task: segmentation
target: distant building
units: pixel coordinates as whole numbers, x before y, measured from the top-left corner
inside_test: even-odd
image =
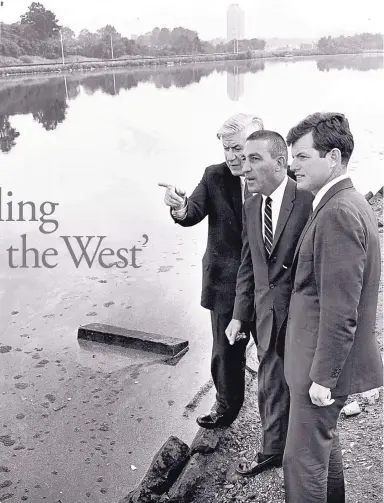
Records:
[[[313,43],[301,43],[300,46],[300,50],[311,50],[315,48],[315,44]]]
[[[227,11],[227,41],[230,41],[234,39],[239,40],[243,40],[245,37],[245,28],[244,30],[245,23],[245,19],[244,12],[238,4],[231,4]]]

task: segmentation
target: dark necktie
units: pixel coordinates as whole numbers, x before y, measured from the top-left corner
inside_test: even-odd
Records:
[[[264,240],[265,246],[268,256],[270,256],[273,244],[273,238],[272,215],[272,210],[271,203],[272,201],[270,197],[267,197],[265,201],[264,218]]]

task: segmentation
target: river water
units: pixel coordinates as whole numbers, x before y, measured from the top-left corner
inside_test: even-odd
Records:
[[[206,222],[186,230],[174,225],[163,203],[163,190],[156,185],[160,181],[182,185],[190,194],[206,166],[224,159],[215,132],[228,116],[238,111],[253,112],[262,117],[266,128],[286,134],[292,125],[314,111],[338,111],[347,114],[356,142],[349,169],[357,189],[363,193],[383,187],[384,141],[382,131],[384,73],[381,55],[365,56],[324,57],[315,59],[209,64],[115,72],[44,76],[0,81],[0,164],[1,168],[0,235],[0,371],[2,420],[0,426],[0,460],[10,471],[2,475],[10,482],[3,493],[12,494],[15,501],[26,495],[33,501],[91,502],[102,503],[116,501],[139,481],[156,451],[171,433],[190,443],[196,431],[195,419],[213,400],[212,390],[200,402],[196,395],[208,380],[211,342],[208,312],[200,308],[201,258],[205,248]],[[189,339],[190,350],[174,368],[142,352],[111,350],[77,343],[77,326],[94,321]],[[129,250],[127,267],[102,268],[96,257],[90,269],[84,261],[77,267],[63,236],[91,236],[90,249],[95,251],[97,236],[104,236],[101,248]],[[17,206],[19,201],[34,203],[35,218],[26,210],[23,222]],[[122,264],[116,254],[103,262]],[[79,251],[73,237],[68,239],[76,256]],[[57,203],[51,216],[45,216],[51,203]],[[23,255],[23,246],[32,250]],[[185,407],[193,401],[195,408]]]

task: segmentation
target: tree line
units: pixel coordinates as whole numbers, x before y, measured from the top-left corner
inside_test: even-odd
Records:
[[[233,43],[214,45],[200,39],[196,31],[180,27],[172,29],[155,27],[152,31],[140,36],[135,40],[122,36],[114,26],[107,25],[94,32],[84,29],[76,36],[71,28],[60,25],[56,15],[51,11],[46,9],[41,3],[33,2],[29,7],[26,13],[22,15],[19,22],[8,24],[2,24],[2,28],[0,44],[0,55],[24,59],[28,63],[28,56],[38,56],[49,59],[55,59],[61,56],[61,35],[63,39],[66,56],[81,56],[89,58],[97,58],[108,59],[112,57],[117,58],[124,56],[170,56],[184,54],[226,52],[233,52]],[[255,50],[264,49],[266,42],[257,38],[241,41],[241,50]]]
[[[20,21],[10,24],[1,23],[0,55],[18,58],[27,63],[32,62],[32,57],[38,56],[49,59],[58,59],[61,55],[61,36],[65,50],[65,57],[74,56],[105,59],[118,58],[125,56],[173,56],[191,54],[233,53],[233,41],[216,45],[200,39],[196,31],[180,27],[172,29],[155,27],[152,31],[140,36],[135,40],[122,36],[114,26],[107,25],[94,32],[84,29],[77,36],[72,29],[66,26],[61,26],[55,14],[38,2],[33,2],[29,7],[26,13],[20,17]],[[315,53],[332,54],[352,52],[356,53],[372,50],[383,50],[383,35],[364,33],[348,37],[344,36],[336,37],[322,37],[315,48],[311,52]],[[238,52],[248,52],[248,57],[252,57],[252,51],[261,51],[265,49],[266,41],[262,39],[254,38],[238,41]]]
[[[357,53],[367,51],[383,50],[383,34],[378,34],[363,33],[352,35],[354,36],[324,37],[320,38],[318,42],[318,50],[327,54],[331,54],[345,52],[350,52],[352,51]]]

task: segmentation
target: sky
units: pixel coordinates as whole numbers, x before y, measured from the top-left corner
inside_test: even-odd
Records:
[[[61,25],[69,26],[77,33],[84,28],[94,31],[107,24],[112,24],[123,36],[139,35],[152,30],[155,26],[172,28],[180,26],[197,31],[201,39],[208,40],[226,36],[226,11],[231,2],[220,0],[138,0],[107,0],[40,0],[44,6],[55,13]],[[238,0],[238,4],[245,11],[245,37],[250,38],[256,37],[263,38],[318,38],[325,35],[348,35],[359,32],[383,33],[384,29],[384,1],[378,0]],[[7,23],[19,21],[22,14],[26,12],[32,0],[4,0],[4,5],[0,9],[0,21]]]

